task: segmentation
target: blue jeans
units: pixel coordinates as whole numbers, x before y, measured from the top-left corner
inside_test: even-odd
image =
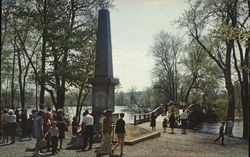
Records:
[[[40,141],[42,140],[42,137],[40,136],[36,136],[36,140],[38,140],[36,142],[35,149],[38,149]]]

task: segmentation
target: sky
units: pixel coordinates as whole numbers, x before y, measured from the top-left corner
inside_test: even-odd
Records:
[[[172,34],[184,34],[183,30],[179,30],[176,25],[172,24],[182,15],[185,9],[187,9],[188,5],[184,0],[114,0],[114,7],[110,10],[111,30],[113,61],[113,69],[114,77],[119,78],[122,87],[120,90],[126,92],[134,86],[137,90],[143,90],[152,85],[152,73],[154,65],[154,60],[150,52],[150,47],[153,46],[154,40],[154,36],[161,31],[168,32]]]

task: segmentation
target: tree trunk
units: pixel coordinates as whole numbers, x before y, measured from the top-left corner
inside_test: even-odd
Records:
[[[77,100],[76,114],[77,121],[78,120],[79,122],[80,118],[80,112],[79,114],[80,108],[80,100],[82,96],[82,89],[83,89],[81,85],[81,88],[80,88]]]
[[[246,85],[245,87],[242,87],[241,92],[242,107],[243,111],[243,137],[244,139],[248,139],[249,137],[249,92],[247,88],[249,87],[246,87],[250,85]],[[246,81],[244,81],[244,84],[248,82]]]
[[[18,57],[17,55],[18,59],[19,74],[18,76],[19,86],[20,98],[21,104],[21,108],[24,109],[25,108],[24,99],[23,89],[22,76],[22,70],[21,57],[20,50],[18,50],[17,53]]]
[[[38,84],[36,80],[35,82],[35,98],[36,96],[35,100],[36,110],[38,110]],[[38,55],[36,55],[36,61],[35,66],[37,70],[38,60]]]
[[[228,99],[227,120],[232,119],[230,120],[234,121],[235,109],[235,94],[234,87],[232,82],[231,69],[231,56],[234,45],[234,41],[232,40],[228,40],[230,41],[226,42],[227,47],[226,60],[226,64],[225,68],[224,73],[226,88],[228,92]]]
[[[53,105],[56,109],[57,110],[58,109],[55,97],[53,91],[53,90],[46,89],[46,91],[50,94]]]
[[[227,120],[230,119],[233,121],[234,121],[235,109],[235,93],[233,85],[231,80],[231,76],[225,76],[226,86],[226,88],[228,92],[228,101],[227,116]]]
[[[248,70],[246,69],[242,70],[243,75],[242,76],[243,81],[241,82],[243,83],[241,87],[241,97],[242,101],[243,117],[243,137],[244,139],[248,139],[249,137],[249,112],[250,98],[249,94],[250,86],[250,72],[248,71],[250,68],[250,48],[250,47],[246,48],[245,61],[245,63],[244,61],[246,68],[249,68]],[[248,40],[249,44],[248,46],[250,46],[250,39]]]
[[[0,50],[0,117],[2,117],[2,91],[1,93],[2,89],[2,74],[1,76],[2,72],[2,49],[3,45],[2,36],[2,22],[1,22],[0,26],[1,24],[0,37],[1,37],[0,40],[0,45],[1,43]],[[0,119],[0,130],[2,130],[2,123]],[[2,6],[0,9],[0,14],[2,18]],[[2,0],[1,1],[1,7],[2,5]],[[2,135],[2,131],[0,134],[1,135]]]
[[[56,104],[57,102],[56,108],[59,109],[63,109],[64,107],[65,93],[65,87],[60,86],[59,88],[58,86],[57,93],[57,101]]]
[[[86,93],[85,91],[83,98],[80,103],[79,116],[79,120],[80,120],[82,109],[82,108],[87,97],[89,93],[89,89]]]
[[[188,99],[190,92],[193,87],[194,83],[196,82],[197,76],[195,75],[193,75],[193,78],[191,83],[189,87],[185,96],[185,100],[183,100],[187,103],[188,103]]]
[[[13,54],[14,52],[13,57],[12,69],[12,73],[11,88],[11,105],[13,110],[14,108],[14,85],[15,71],[15,58],[16,44],[16,38],[15,36],[14,42],[15,42],[13,46],[14,46],[14,50]]]
[[[45,2],[48,0],[44,0],[43,5],[43,21],[44,27],[43,25],[42,41],[42,49],[41,53],[42,57],[41,58],[41,79],[40,83],[41,87],[40,92],[40,105],[44,104],[44,100],[45,88],[44,90],[45,82],[45,75],[46,59],[46,38],[47,32],[46,23],[47,25],[46,14],[47,14],[46,7],[47,3]]]

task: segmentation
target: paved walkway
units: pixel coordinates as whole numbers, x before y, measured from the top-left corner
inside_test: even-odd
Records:
[[[237,138],[233,138],[225,137],[225,146],[221,146],[218,144],[214,144],[214,140],[218,135],[200,133],[187,130],[187,134],[181,134],[181,129],[174,129],[175,134],[169,134],[170,130],[171,129],[167,128],[167,133],[162,133],[161,137],[154,139],[142,142],[132,146],[124,146],[124,157],[248,157],[249,150],[248,143],[244,140]],[[32,141],[18,141],[12,145],[4,145],[0,144],[0,157],[31,157],[33,153],[30,149],[34,148],[35,139],[30,140]],[[63,157],[92,157],[96,156],[95,149],[100,145],[97,143],[93,145],[93,150],[82,152],[79,150],[71,150],[67,148],[67,143],[69,143],[69,139],[65,139],[64,148],[54,157]],[[161,123],[164,117],[160,116],[157,119],[157,131],[162,132],[162,125]],[[148,123],[138,125],[144,128],[151,130]],[[119,151],[118,149],[114,153],[113,157],[118,157]],[[44,156],[51,156],[51,153],[45,153]],[[109,155],[104,155],[106,157]]]

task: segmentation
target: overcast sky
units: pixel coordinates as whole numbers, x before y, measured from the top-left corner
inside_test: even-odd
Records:
[[[113,62],[114,77],[118,77],[122,86],[122,90],[126,92],[132,87],[136,87],[137,90],[142,90],[152,85],[152,71],[154,64],[154,60],[149,52],[154,40],[154,36],[158,33],[163,30],[163,31],[175,34],[182,34],[173,23],[178,17],[182,15],[183,11],[187,8],[188,4],[185,1],[187,0],[114,0],[114,8],[110,9],[111,27],[112,42]]]

